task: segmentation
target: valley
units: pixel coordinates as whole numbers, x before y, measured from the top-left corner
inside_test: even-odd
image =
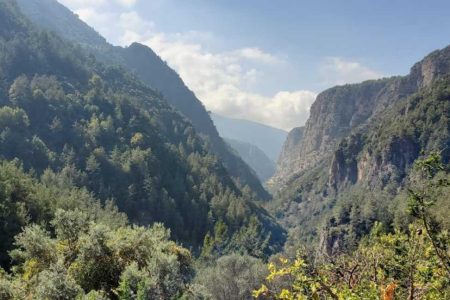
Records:
[[[407,75],[385,76],[324,88],[307,110],[307,118],[299,107],[298,122],[288,131],[251,120],[245,120],[208,110],[204,100],[163,56],[144,42],[134,41],[126,46],[114,45],[79,17],[83,11],[72,11],[56,0],[0,0],[0,299],[121,299],[204,299],[235,300],[258,299],[450,299],[450,46],[433,51],[414,64]],[[248,50],[238,54],[251,60],[259,59],[270,65],[285,64],[264,53]],[[229,51],[225,60],[235,72],[236,52]],[[259,110],[257,101],[238,108]],[[208,55],[211,62],[221,55]],[[287,111],[283,124],[294,111]],[[227,112],[238,102],[229,102]],[[304,105],[299,98],[293,107]],[[250,69],[248,76],[258,72]]]

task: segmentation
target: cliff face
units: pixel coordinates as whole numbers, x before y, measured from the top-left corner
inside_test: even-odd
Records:
[[[304,127],[298,127],[292,129],[289,133],[284,143],[277,162],[276,171],[275,175],[269,180],[268,185],[275,187],[282,178],[288,178],[289,174],[293,173],[293,169],[292,169],[300,158],[300,154],[297,150],[303,138],[304,132]]]
[[[430,109],[439,104],[437,100],[426,94],[437,89],[442,85],[441,80],[450,74],[450,47],[439,51],[435,51],[413,66],[408,76],[397,78],[387,85],[384,91],[380,93],[376,100],[381,104],[374,111],[371,117],[367,119],[364,126],[354,129],[352,134],[342,139],[334,152],[333,150],[329,182],[331,187],[338,188],[349,184],[362,183],[372,187],[383,187],[392,182],[399,184],[406,175],[408,170],[419,156],[421,150],[433,150],[432,148],[440,148],[435,150],[441,150],[445,148],[445,130],[441,130],[438,134],[435,127],[426,128],[427,134],[423,127],[416,127],[415,122],[423,122],[427,117],[424,112],[427,108],[423,107],[425,101],[429,101]],[[439,117],[445,117],[445,108],[438,111]],[[424,138],[432,132],[437,132],[434,137]],[[440,140],[441,145],[435,145],[435,140]],[[412,93],[420,93],[414,96],[410,100]],[[429,119],[428,124],[434,121]],[[397,128],[403,128],[400,132]]]
[[[356,184],[362,184],[371,187],[383,188],[390,183],[399,185],[406,175],[408,170],[419,156],[422,146],[413,137],[407,136],[394,136],[384,144],[379,146],[379,150],[375,154],[368,146],[373,141],[365,141],[359,136],[352,136],[344,142],[344,147],[349,147],[344,150],[342,143],[339,147],[333,154],[329,175],[329,186],[335,190],[342,190],[346,187]],[[351,146],[345,144],[351,142]]]
[[[278,162],[277,171],[271,181],[276,186],[281,188],[293,177],[315,166],[326,158],[334,156],[331,174],[335,174],[339,164],[339,153],[334,154],[339,142],[344,138],[349,136],[355,129],[366,126],[374,119],[379,118],[391,106],[408,96],[428,86],[450,72],[450,49],[446,48],[432,53],[413,66],[409,75],[402,77],[394,77],[380,80],[368,81],[358,84],[340,86],[329,89],[319,94],[310,111],[310,116],[305,126],[303,137],[300,143],[285,149]],[[339,179],[335,177],[332,181]]]
[[[398,215],[404,214],[404,197],[414,161],[420,157],[422,152],[441,151],[444,160],[450,161],[450,47],[432,53],[413,66],[410,73],[406,76],[372,81],[332,88],[320,94],[311,108],[311,114],[304,129],[303,138],[294,142],[291,135],[279,160],[277,171],[272,180],[279,184],[271,209],[285,226],[294,229],[302,243],[314,243],[327,253],[339,250],[340,245],[352,245],[371,229],[375,220],[383,222],[387,226],[392,226]]]
[[[350,133],[352,129],[366,122],[374,113],[381,104],[389,85],[396,81],[396,78],[373,81],[368,81],[358,85],[347,85],[332,88],[321,93],[311,107],[310,116],[303,130],[303,137],[301,141],[294,146],[287,149],[280,158],[278,162],[277,172],[273,179],[274,185],[281,187],[293,176],[306,170],[314,166],[325,157],[330,156],[337,145],[338,141]]]

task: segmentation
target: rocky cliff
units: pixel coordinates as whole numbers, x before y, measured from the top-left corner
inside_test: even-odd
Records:
[[[278,162],[277,171],[271,181],[279,187],[283,187],[291,178],[316,165],[326,157],[332,156],[337,147],[339,142],[357,128],[365,126],[375,119],[383,115],[387,109],[399,101],[425,87],[429,86],[438,79],[449,73],[450,49],[446,48],[442,50],[435,51],[413,66],[409,74],[403,77],[393,77],[384,79],[368,81],[361,83],[334,87],[321,93],[311,107],[310,116],[305,126],[302,141],[295,146],[284,152]],[[336,158],[334,162],[334,169],[338,167]]]
[[[400,217],[396,215],[404,211],[405,203],[397,199],[404,193],[413,162],[423,154],[441,150],[444,160],[448,160],[450,143],[450,47],[432,53],[413,66],[408,75],[336,87],[321,93],[311,108],[311,115],[305,126],[303,137],[299,143],[287,141],[285,149],[278,163],[277,174],[271,179],[280,185],[271,209],[287,227],[296,228],[299,237],[303,242],[315,240],[323,245],[324,251],[340,248],[336,245],[349,245],[369,231],[376,219],[389,226]]]
[[[268,185],[271,187],[275,187],[280,180],[287,177],[294,172],[292,169],[297,163],[300,158],[300,152],[297,151],[300,144],[303,138],[304,131],[304,127],[298,127],[292,129],[289,133],[284,143],[281,151],[277,161],[276,171],[276,175],[269,180]]]
[[[376,99],[379,104],[363,125],[353,130],[353,134],[349,135],[341,141],[332,155],[332,163],[330,169],[330,185],[337,188],[348,183],[353,184],[359,182],[367,184],[372,187],[383,187],[392,182],[400,183],[406,175],[409,168],[417,158],[422,150],[440,150],[445,149],[445,141],[446,130],[440,128],[440,132],[436,132],[437,122],[446,122],[440,119],[446,115],[445,107],[439,107],[439,103],[431,94],[438,89],[443,89],[443,82],[450,73],[450,47],[432,53],[413,66],[409,75],[393,79],[380,93]],[[430,133],[435,131],[435,137],[426,138],[422,136],[425,129]],[[429,118],[427,114],[430,109],[436,109],[438,105],[435,118]],[[422,122],[427,121],[427,128],[418,126],[414,122]],[[428,103],[430,107],[425,108],[423,103]]]

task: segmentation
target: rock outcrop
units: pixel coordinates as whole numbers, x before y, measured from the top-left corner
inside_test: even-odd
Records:
[[[287,137],[283,145],[281,152],[277,161],[276,175],[269,180],[268,183],[269,186],[274,186],[284,178],[288,178],[289,174],[293,173],[292,167],[296,166],[297,162],[300,158],[300,154],[297,150],[303,138],[304,131],[304,127],[296,127],[289,132]]]
[[[271,210],[287,228],[291,228],[301,242],[315,244],[321,253],[331,255],[341,250],[341,245],[356,245],[359,239],[369,233],[376,220],[388,227],[405,215],[405,200],[413,164],[424,153],[440,151],[445,162],[450,161],[450,47],[432,53],[413,66],[408,75],[331,88],[320,94],[311,108],[311,115],[305,126],[301,142],[286,141],[286,146],[278,163],[277,173],[271,180],[278,185]]]
[[[387,109],[402,99],[430,85],[437,80],[450,73],[450,47],[433,52],[412,67],[410,73],[406,76],[367,81],[362,83],[334,87],[321,93],[311,107],[310,116],[304,128],[302,140],[297,144],[284,149],[277,166],[277,172],[271,180],[272,185],[281,188],[293,177],[315,166],[326,158],[334,157],[330,173],[335,174],[340,165],[338,152],[334,153],[340,141],[348,136],[357,129],[366,127],[373,120],[381,117]],[[352,174],[351,179],[358,179],[358,174]],[[333,183],[339,178],[335,177],[331,179]]]

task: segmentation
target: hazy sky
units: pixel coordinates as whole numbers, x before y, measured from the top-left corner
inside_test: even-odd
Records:
[[[231,117],[248,119],[285,129],[303,125],[308,115],[308,110],[317,93],[336,84],[351,83],[385,76],[406,74],[411,66],[432,50],[444,47],[450,43],[450,1],[386,0],[330,0],[326,1],[276,0],[58,0],[74,11],[85,21],[109,40],[112,44],[126,46],[135,41],[148,45],[173,67],[209,110]]]

